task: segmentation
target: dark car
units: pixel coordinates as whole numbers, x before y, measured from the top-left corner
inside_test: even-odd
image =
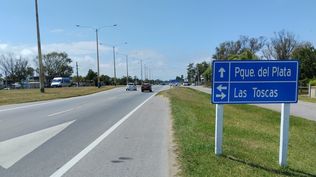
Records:
[[[143,83],[141,87],[141,91],[144,92],[145,90],[149,90],[147,91],[152,92],[152,87],[150,83]]]

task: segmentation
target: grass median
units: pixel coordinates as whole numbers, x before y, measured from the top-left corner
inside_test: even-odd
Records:
[[[316,122],[307,120],[300,118],[291,116],[290,121],[290,128],[288,158],[289,167],[283,168],[279,167],[278,163],[280,120],[280,113],[250,105],[225,105],[224,110],[223,155],[218,157],[214,153],[215,111],[215,106],[210,103],[210,98],[209,94],[204,93],[187,88],[175,88],[160,93],[170,98],[173,121],[173,126],[175,133],[175,138],[178,145],[179,160],[181,168],[181,176],[214,176],[218,177],[223,176],[280,176],[316,176]]]
[[[80,88],[75,87],[53,88],[45,88],[45,93],[40,93],[39,89],[26,89],[6,90],[0,90],[0,105],[14,104],[21,103],[39,101],[49,100],[56,99],[73,97],[91,94],[94,93],[108,90],[113,88],[113,86],[108,86],[99,88],[95,87],[78,87]]]

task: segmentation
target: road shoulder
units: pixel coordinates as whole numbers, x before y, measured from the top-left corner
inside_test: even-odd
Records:
[[[170,133],[169,128],[171,127],[169,103],[166,98],[160,96],[156,96],[151,99],[139,109],[117,129],[105,139],[94,149],[71,169],[64,176],[107,176],[111,173],[111,176],[145,176],[158,177],[171,176],[170,164],[174,164],[169,155],[174,151],[170,151]]]

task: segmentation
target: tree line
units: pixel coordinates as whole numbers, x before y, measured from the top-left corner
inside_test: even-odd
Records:
[[[258,37],[240,36],[238,40],[234,41],[226,41],[221,43],[215,48],[215,52],[212,56],[213,59],[218,60],[299,60],[300,66],[300,85],[307,85],[311,80],[316,79],[316,50],[312,43],[307,41],[302,41],[298,40],[296,35],[287,31],[283,30],[278,32],[275,32],[273,37],[268,39],[268,38],[262,36]],[[198,63],[197,64],[191,63],[187,66],[187,77],[189,82],[196,81],[202,78],[205,80],[205,83],[210,83],[211,77],[211,68],[210,64],[206,62]]]
[[[0,80],[2,76],[8,83],[20,83],[34,77],[36,73],[37,77],[39,73],[38,61],[38,57],[34,59],[35,68],[31,67],[28,59],[21,56],[17,56],[13,54],[4,54],[0,56],[0,70],[3,74],[0,78]],[[49,86],[54,77],[71,77],[74,72],[72,65],[71,67],[72,60],[66,52],[51,52],[43,55],[43,66],[46,86]],[[89,86],[96,85],[97,81],[97,72],[95,72],[90,68],[85,76],[74,76],[73,79],[74,84],[79,82],[81,85],[85,85]],[[114,78],[106,75],[100,75],[100,80],[102,85],[114,85]],[[116,78],[116,85],[126,85],[126,75],[121,78]],[[141,84],[141,81],[135,75],[134,77],[128,76],[128,82],[132,82],[137,84]],[[158,80],[148,80],[148,82],[155,83],[159,83],[163,81]]]
[[[30,65],[28,58],[24,58],[21,56],[17,56],[13,54],[2,54],[0,57],[0,69],[5,79],[6,80],[11,83],[20,82],[24,81],[34,76],[36,72],[38,76],[39,71],[38,62],[38,58],[34,58],[35,68]],[[73,74],[73,69],[70,65],[72,61],[71,58],[69,58],[67,53],[63,52],[57,53],[59,52],[53,52],[43,55],[43,64],[45,79],[46,83],[50,83],[53,78],[58,76],[65,77],[69,77]]]

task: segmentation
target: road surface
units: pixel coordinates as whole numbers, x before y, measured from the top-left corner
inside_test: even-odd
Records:
[[[315,121],[316,121],[316,104],[314,103],[305,102],[301,101],[297,101],[299,102],[295,104],[291,104],[291,115],[292,115]],[[281,104],[254,104],[254,105],[265,108],[273,110],[280,112],[281,110]],[[189,87],[206,93],[211,93],[211,89],[206,87],[200,86],[191,86]]]
[[[166,88],[156,86],[153,93],[127,92],[124,87],[90,95],[66,99],[40,102],[5,106],[0,106],[0,177],[67,176],[160,176],[168,176],[168,126],[169,106],[159,98],[154,96],[159,90]]]

